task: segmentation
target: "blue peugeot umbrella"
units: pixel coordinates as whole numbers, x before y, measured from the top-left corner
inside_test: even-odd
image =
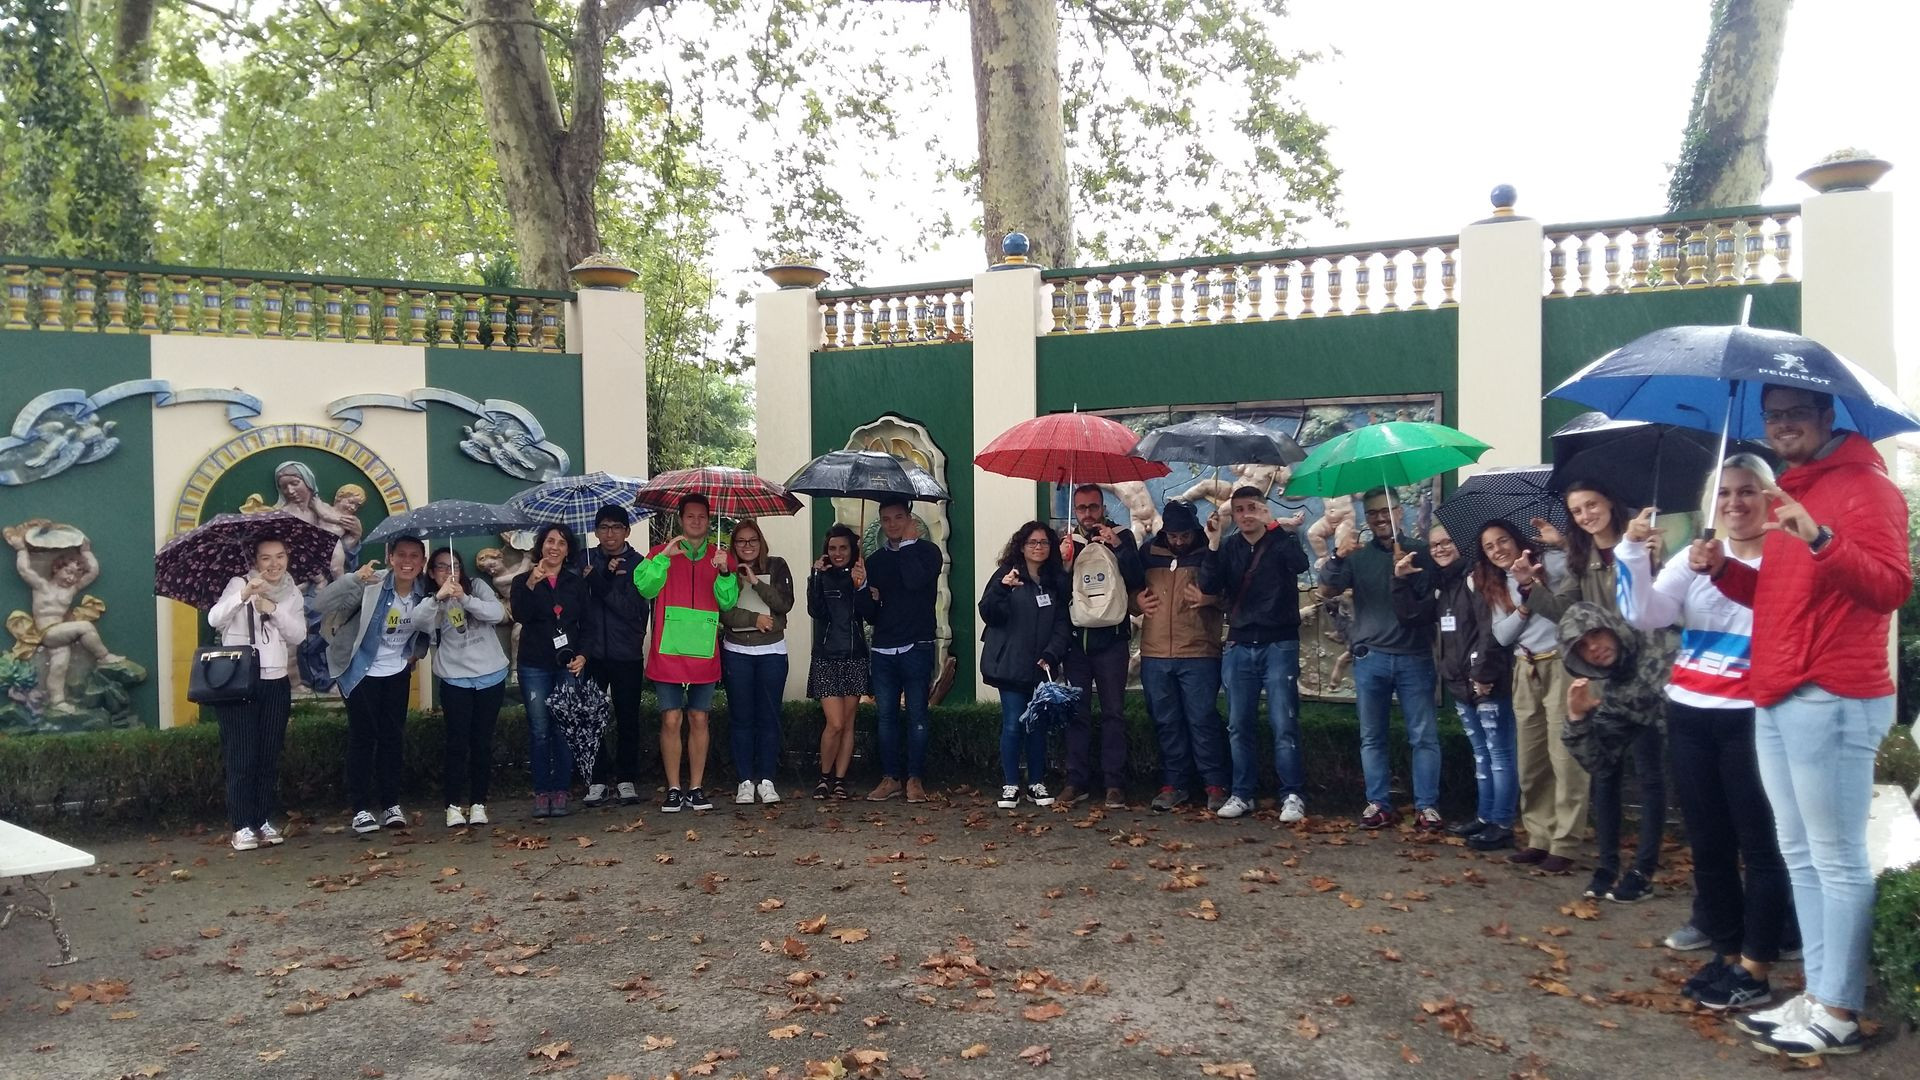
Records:
[[[1716,462],[1724,459],[1727,440],[1765,440],[1766,432],[1760,402],[1767,386],[1785,386],[1832,395],[1837,427],[1855,431],[1873,441],[1920,430],[1920,418],[1874,376],[1810,338],[1784,331],[1736,325],[1669,327],[1646,334],[1602,356],[1552,390],[1547,396],[1578,402],[1616,419],[1676,425],[1716,433],[1721,440]],[[1709,506],[1708,531],[1713,527],[1713,508]]]

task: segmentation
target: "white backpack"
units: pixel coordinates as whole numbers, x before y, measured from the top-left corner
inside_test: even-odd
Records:
[[[1088,542],[1083,545],[1070,569],[1072,580],[1070,614],[1072,625],[1084,628],[1100,628],[1121,625],[1127,618],[1127,593],[1115,551],[1100,542]]]

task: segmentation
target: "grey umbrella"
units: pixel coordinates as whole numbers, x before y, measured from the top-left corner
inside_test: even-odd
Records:
[[[1243,464],[1294,465],[1306,459],[1307,453],[1293,437],[1283,432],[1269,430],[1226,416],[1215,415],[1200,417],[1153,430],[1143,437],[1132,452],[1134,456],[1156,461],[1190,463],[1217,466]]]
[[[487,535],[530,527],[539,523],[537,519],[516,507],[456,499],[441,499],[387,518],[362,540],[361,547],[382,546],[397,538],[410,537],[426,541],[445,540],[460,536]]]
[[[879,451],[842,450],[826,453],[803,466],[783,485],[788,491],[820,497],[852,498],[876,502],[894,498],[927,502],[947,501],[950,495],[927,472],[900,458]]]

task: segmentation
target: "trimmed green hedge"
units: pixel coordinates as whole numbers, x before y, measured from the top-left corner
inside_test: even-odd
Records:
[[[1894,1010],[1910,1024],[1920,1025],[1920,865],[1884,873],[1879,879],[1873,934],[1873,964],[1880,984]]]
[[[0,814],[17,821],[63,813],[117,820],[216,813],[223,804],[224,788],[217,724],[206,723],[164,730],[141,729],[65,735],[0,738]],[[297,705],[282,760],[282,796],[289,805],[325,810],[344,808],[345,715],[337,707]],[[1309,797],[1345,809],[1364,802],[1357,720],[1351,707],[1309,702],[1302,705],[1301,742],[1309,778]],[[946,705],[932,709],[927,771],[936,783],[955,781],[997,786],[1000,713],[997,703]],[[441,769],[442,719],[438,713],[413,713],[407,723],[404,780],[409,796],[434,798]],[[791,782],[809,783],[813,778],[822,719],[815,701],[790,701],[784,705],[783,771]],[[1457,721],[1444,709],[1439,722],[1443,757],[1443,804],[1452,811],[1470,812],[1474,796],[1472,751]],[[526,731],[523,709],[509,706],[497,727],[494,751],[498,781],[509,796],[525,790]],[[1158,787],[1159,752],[1143,701],[1136,695],[1128,700],[1130,774],[1136,787]],[[730,778],[725,695],[714,702],[709,776]],[[856,722],[855,773],[873,777],[874,720],[872,706],[863,706]],[[660,776],[653,703],[649,695],[642,717],[643,776]],[[1396,716],[1391,742],[1396,777],[1404,782],[1411,774],[1404,734]],[[1259,733],[1263,792],[1274,788],[1270,734],[1263,722]],[[1049,758],[1057,774],[1064,760],[1063,735],[1055,732]]]

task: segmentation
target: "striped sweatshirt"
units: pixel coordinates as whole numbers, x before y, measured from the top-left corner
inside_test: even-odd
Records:
[[[1646,545],[1623,540],[1614,550],[1618,589],[1616,593],[1622,615],[1637,629],[1652,630],[1679,624],[1684,625],[1667,695],[1675,703],[1703,709],[1737,709],[1753,707],[1749,681],[1753,610],[1726,597],[1706,575],[1693,572],[1683,556],[1670,560],[1655,577]],[[1758,569],[1760,558],[1740,559],[1728,558]]]

